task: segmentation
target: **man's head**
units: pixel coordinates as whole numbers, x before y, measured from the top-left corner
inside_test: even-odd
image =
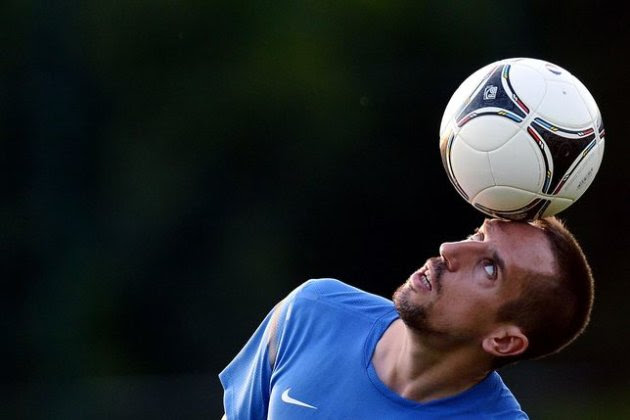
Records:
[[[564,226],[555,218],[548,218],[529,223],[522,223],[499,220],[486,220],[476,233],[464,241],[441,244],[439,257],[430,259],[395,292],[394,300],[401,317],[409,327],[425,336],[438,338],[437,342],[447,345],[480,345],[486,353],[494,356],[494,368],[523,358],[537,358],[560,350],[581,333],[588,321],[593,299],[593,281],[589,266],[577,242]]]

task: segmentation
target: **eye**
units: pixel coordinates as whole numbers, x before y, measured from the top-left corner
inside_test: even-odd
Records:
[[[497,269],[496,265],[493,261],[489,260],[487,260],[483,262],[483,268],[487,274],[488,278],[493,280],[496,279],[497,275]]]

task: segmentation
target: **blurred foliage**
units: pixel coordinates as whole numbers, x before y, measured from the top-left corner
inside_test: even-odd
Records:
[[[462,238],[483,219],[458,197],[442,170],[437,147],[437,132],[443,108],[457,85],[475,69],[500,58],[519,56],[543,57],[570,70],[589,87],[603,111],[608,141],[603,166],[589,193],[563,214],[590,256],[599,285],[592,326],[574,346],[540,366],[549,367],[548,379],[559,386],[542,393],[537,382],[522,381],[530,365],[506,373],[534,418],[619,418],[627,416],[627,365],[621,361],[628,349],[627,324],[628,264],[627,219],[629,174],[624,159],[629,150],[622,134],[620,98],[625,97],[627,19],[619,12],[581,0],[566,6],[547,2],[329,1],[215,1],[39,2],[8,0],[0,4],[0,135],[5,196],[0,205],[4,283],[2,328],[8,344],[0,350],[7,367],[3,408],[21,417],[151,416],[157,406],[200,416],[219,414],[221,394],[216,377],[276,301],[309,277],[335,276],[372,292],[387,295],[446,240]],[[562,388],[570,382],[582,384],[591,404],[587,410]],[[576,380],[566,380],[567,367],[580,366]],[[188,390],[198,399],[169,399]]]

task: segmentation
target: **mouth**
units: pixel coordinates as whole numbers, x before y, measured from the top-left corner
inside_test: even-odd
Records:
[[[410,279],[410,286],[413,290],[417,292],[423,290],[429,292],[433,289],[433,285],[432,276],[430,270],[425,266],[413,273]]]

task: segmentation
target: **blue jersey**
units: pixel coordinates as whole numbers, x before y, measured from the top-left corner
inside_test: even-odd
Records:
[[[389,389],[379,378],[371,361],[377,343],[387,328],[399,316],[390,300],[370,294],[333,279],[309,280],[291,293],[278,308],[276,331],[272,334],[272,310],[244,347],[219,376],[224,388],[224,408],[228,420],[317,418],[322,419],[404,419],[470,418],[528,419],[516,400],[496,372],[492,372],[482,381],[468,390],[453,396],[422,403],[406,399]],[[269,339],[273,335],[277,341],[272,345],[276,362],[271,366]]]

